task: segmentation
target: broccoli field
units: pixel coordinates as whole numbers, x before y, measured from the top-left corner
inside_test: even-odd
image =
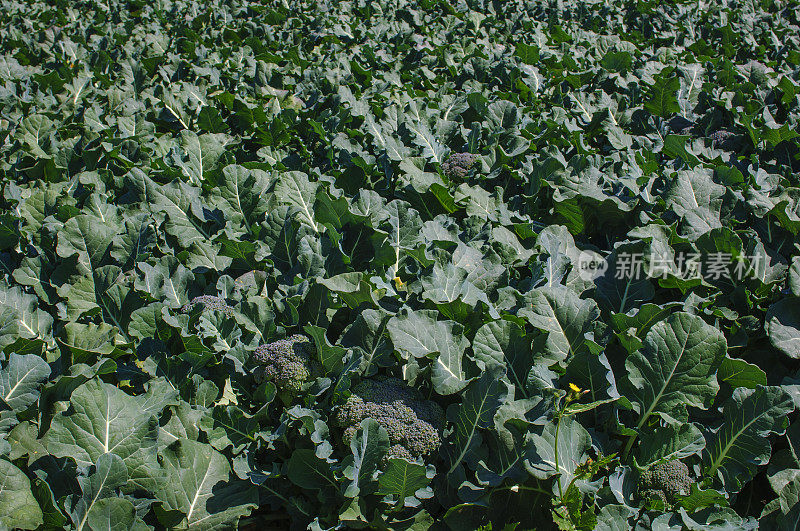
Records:
[[[800,0],[352,0],[0,0],[0,529],[151,530],[453,530],[800,530]]]

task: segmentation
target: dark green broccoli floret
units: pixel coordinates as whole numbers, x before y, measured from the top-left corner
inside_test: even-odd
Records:
[[[462,180],[466,178],[469,174],[469,172],[476,163],[478,159],[477,155],[470,153],[455,153],[450,155],[446,161],[441,165],[442,171],[448,178]]]
[[[402,457],[410,460],[431,455],[439,448],[441,441],[440,433],[444,423],[444,413],[441,407],[432,401],[421,399],[413,389],[408,387],[402,380],[395,378],[376,378],[371,380],[363,380],[351,390],[351,396],[336,409],[336,423],[345,430],[342,438],[345,445],[349,443],[364,419],[371,418],[378,422],[388,432],[390,444],[389,457]]]
[[[231,315],[233,312],[233,308],[227,304],[224,299],[216,296],[208,295],[203,295],[194,298],[180,309],[184,313],[190,313],[196,305],[202,305],[204,310],[217,311],[221,311],[227,315]]]
[[[679,495],[689,495],[691,480],[688,467],[682,461],[674,460],[653,466],[642,472],[639,479],[638,486],[639,498],[644,501],[649,500],[659,500],[666,505],[674,503]]]
[[[313,344],[305,337],[301,335],[294,335],[288,338],[259,346],[253,353],[253,359],[260,366],[255,374],[257,381],[272,381],[282,394],[281,399],[290,399],[292,395],[300,391],[304,383],[312,379],[319,371],[319,364],[315,358],[315,350]]]

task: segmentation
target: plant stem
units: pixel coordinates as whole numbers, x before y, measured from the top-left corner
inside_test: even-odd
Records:
[[[555,440],[554,449],[554,455],[556,475],[556,479],[558,486],[559,493],[559,497],[563,504],[563,499],[564,495],[561,483],[560,473],[559,458],[559,438],[560,428],[562,417],[559,413],[558,420],[556,426]]]
[[[637,437],[637,434],[632,434],[634,435],[630,435],[622,454],[622,460],[625,461],[633,445],[633,444]]]

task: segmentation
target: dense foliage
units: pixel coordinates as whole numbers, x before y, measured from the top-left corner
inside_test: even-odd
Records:
[[[0,0],[0,528],[221,529],[234,527],[420,529],[797,529],[800,522],[800,228],[800,3],[796,0],[575,0],[488,1]]]

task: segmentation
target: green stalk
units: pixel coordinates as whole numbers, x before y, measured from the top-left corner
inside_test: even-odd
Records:
[[[555,448],[554,452],[556,475],[556,479],[558,486],[559,492],[559,496],[562,503],[564,495],[559,475],[560,474],[559,459],[558,455],[559,449],[558,443],[559,441],[560,428],[562,416],[559,414],[556,428],[555,441]]]
[[[633,444],[637,437],[637,434],[632,434],[634,435],[630,435],[622,454],[622,460],[625,461],[633,445]]]

